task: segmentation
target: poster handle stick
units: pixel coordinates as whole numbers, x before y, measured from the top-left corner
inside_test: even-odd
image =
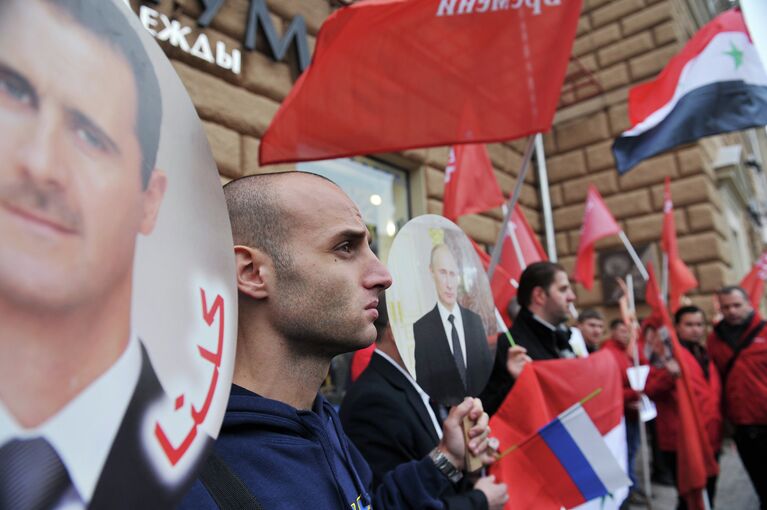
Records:
[[[465,470],[469,473],[473,473],[479,471],[483,466],[481,458],[470,453],[468,445],[470,440],[469,436],[469,432],[476,422],[469,419],[469,417],[465,416],[462,423],[465,442]]]
[[[518,200],[533,153],[535,136],[531,135],[528,139],[517,181],[511,197],[506,204],[506,209],[501,227],[498,233],[497,239],[492,251],[490,264],[487,273],[489,281],[492,281],[492,277],[500,258],[503,247],[503,241],[507,231],[507,227],[509,219]]]
[[[619,236],[629,254],[640,273],[642,277],[645,281],[649,280],[649,275],[645,267],[634,248],[627,237],[624,231],[622,229],[619,233]]]

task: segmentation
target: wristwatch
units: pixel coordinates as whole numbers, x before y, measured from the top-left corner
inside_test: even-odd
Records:
[[[463,473],[457,469],[438,447],[435,447],[429,454],[430,459],[434,462],[435,467],[453,483],[459,482],[463,478]]]

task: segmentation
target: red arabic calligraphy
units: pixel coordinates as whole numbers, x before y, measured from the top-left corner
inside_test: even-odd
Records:
[[[208,326],[212,326],[218,315],[218,338],[216,352],[212,352],[198,345],[198,354],[206,361],[211,363],[214,367],[210,382],[204,402],[199,410],[192,403],[190,413],[193,422],[191,428],[178,446],[172,444],[158,420],[155,425],[155,436],[171,464],[175,466],[187,451],[195,439],[199,425],[204,421],[210,408],[217,384],[222,356],[224,337],[224,301],[221,295],[217,295],[211,308],[208,308],[205,291],[201,288],[202,314],[204,319]],[[184,401],[184,394],[176,398],[176,409],[180,408]]]

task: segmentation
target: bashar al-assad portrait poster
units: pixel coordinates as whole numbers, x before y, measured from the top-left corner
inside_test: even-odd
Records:
[[[220,427],[231,381],[236,333],[236,298],[230,229],[216,167],[195,109],[169,62],[122,0],[1,0],[0,5],[0,217],[0,389],[0,508],[173,508],[195,476]]]
[[[389,267],[393,277],[393,285],[387,292],[387,307],[396,343],[408,370],[422,389],[433,399],[441,404],[454,405],[467,396],[477,396],[484,387],[491,371],[492,359],[487,340],[495,337],[497,331],[494,305],[487,277],[470,241],[457,225],[440,216],[426,215],[415,218],[403,227],[395,239],[389,257]]]

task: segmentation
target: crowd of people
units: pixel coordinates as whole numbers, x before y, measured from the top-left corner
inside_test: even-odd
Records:
[[[600,350],[609,351],[623,370],[628,462],[632,482],[638,442],[640,393],[630,387],[625,369],[634,364],[631,329],[621,320],[610,323],[610,338],[603,341],[604,319],[596,310],[582,310],[576,322],[585,348],[573,344],[567,323],[576,298],[564,268],[548,261],[529,265],[520,278],[515,302],[509,308],[515,345],[499,338],[488,383],[450,408],[437,404],[409,374],[391,334],[383,291],[392,284],[390,273],[370,248],[370,235],[358,207],[335,183],[314,174],[292,172],[243,177],[226,184],[224,191],[233,236],[239,318],[233,381],[222,428],[202,471],[181,503],[184,509],[283,508],[326,508],[501,509],[512,491],[526,490],[467,468],[467,451],[486,467],[496,459],[488,423],[531,361],[571,358]],[[185,478],[167,487],[145,457],[141,434],[144,412],[163,390],[144,345],[130,327],[135,238],[152,233],[168,182],[156,165],[162,113],[160,86],[142,44],[110,2],[93,2],[99,9],[81,9],[76,1],[1,1],[4,43],[12,49],[0,64],[0,95],[5,138],[0,150],[6,157],[0,192],[5,210],[0,218],[0,300],[5,330],[0,390],[0,508],[167,508],[176,500],[175,487],[186,486]],[[638,360],[651,366],[645,392],[657,405],[655,462],[673,479],[678,462],[675,436],[680,433],[675,380],[685,366],[713,453],[721,451],[724,435],[731,434],[763,507],[767,503],[767,325],[740,287],[724,287],[716,293],[722,318],[706,336],[707,318],[702,309],[687,305],[676,311],[675,324],[681,348],[676,353],[660,333],[662,326],[653,316],[643,323]],[[377,347],[367,367],[349,390],[338,412],[319,391],[334,357],[374,343]],[[450,352],[456,359],[472,345],[471,314],[464,314],[452,295],[448,301],[463,325]],[[35,52],[37,47],[64,48],[76,66],[55,66]],[[432,252],[432,266],[453,266],[452,256],[443,247]],[[717,479],[711,478],[707,492],[712,502]],[[474,379],[467,363],[464,383]],[[203,436],[200,452],[213,440]],[[63,436],[70,430],[82,431],[73,438]]]
[[[430,508],[501,509],[510,491],[523,490],[481,474],[465,472],[465,447],[488,465],[495,459],[487,423],[530,361],[581,357],[570,344],[569,311],[576,298],[563,267],[547,261],[529,265],[522,275],[517,295],[519,308],[510,331],[517,346],[499,340],[489,382],[480,394],[448,409],[435,403],[407,372],[389,326],[383,291],[392,283],[389,273],[368,246],[368,232],[357,207],[332,181],[307,173],[285,173],[241,178],[224,186],[234,238],[239,298],[239,327],[234,381],[221,433],[204,471],[183,501],[182,508],[233,508],[246,501],[263,507]],[[688,305],[676,311],[675,322],[682,352],[673,352],[656,318],[650,316],[642,326],[638,361],[651,365],[645,393],[657,403],[655,464],[675,476],[678,421],[674,382],[682,363],[689,369],[699,415],[703,418],[713,452],[721,451],[725,419],[732,423],[738,451],[762,501],[766,502],[767,380],[761,359],[765,351],[764,322],[739,287],[724,287],[717,294],[723,317],[706,339],[706,317],[702,309]],[[633,364],[631,331],[622,320],[611,321],[609,338],[603,340],[604,318],[596,310],[583,310],[576,324],[589,351],[608,350],[623,370],[629,471],[635,488],[639,485],[634,468],[638,443],[638,392],[631,388],[624,370]],[[377,347],[367,368],[348,391],[338,413],[318,391],[334,356],[363,347],[374,340]],[[466,418],[472,423],[466,442],[461,422]],[[713,501],[716,479],[709,482],[709,497]]]

